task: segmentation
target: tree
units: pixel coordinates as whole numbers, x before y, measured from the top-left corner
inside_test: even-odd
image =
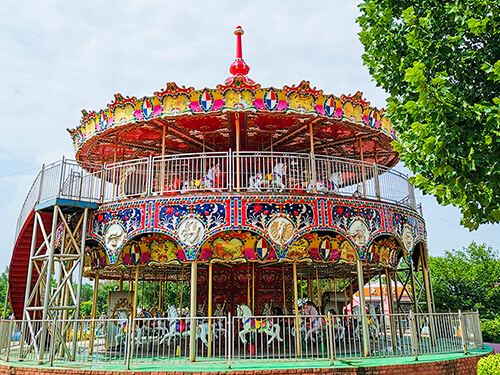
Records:
[[[6,317],[10,316],[11,312],[10,304],[8,302],[7,305],[7,309],[4,313],[5,302],[8,286],[8,276],[9,270],[7,266],[4,271],[0,276],[0,301],[2,308],[1,312],[0,317],[4,316]]]
[[[498,223],[500,219],[500,198],[498,186],[500,182],[500,5],[497,0],[457,0],[453,1],[415,0],[366,0],[358,6],[363,14],[357,19],[363,30],[358,34],[365,48],[363,59],[376,83],[390,94],[387,111],[393,126],[399,135],[399,143],[393,143],[404,163],[416,175],[411,181],[426,194],[433,194],[442,205],[452,204],[461,208],[462,216],[461,224],[473,230],[483,223]]]
[[[430,257],[430,267],[432,275],[435,305],[438,311],[474,310],[479,309],[482,318],[492,318],[497,314],[500,300],[500,253],[483,244],[479,245],[473,242],[468,247],[458,250],[446,251],[444,257]]]

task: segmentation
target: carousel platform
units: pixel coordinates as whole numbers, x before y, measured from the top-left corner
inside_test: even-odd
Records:
[[[303,374],[323,373],[334,374],[368,374],[372,375],[387,374],[403,374],[407,375],[418,374],[475,374],[478,360],[482,357],[492,354],[494,349],[490,346],[484,344],[484,348],[469,350],[466,355],[462,353],[454,353],[427,355],[419,356],[417,361],[412,357],[401,357],[369,358],[353,360],[335,360],[332,366],[331,361],[301,361],[279,362],[253,362],[232,364],[230,368],[225,363],[185,363],[162,365],[149,364],[131,365],[128,371],[124,364],[112,363],[108,364],[102,363],[95,364],[91,362],[87,364],[66,362],[60,365],[55,362],[53,366],[39,364],[35,361],[11,362],[0,361],[0,374],[89,374],[108,375],[138,373],[146,375],[153,375],[170,374],[177,375],[189,373],[204,374],[215,374],[220,373],[249,375],[286,374],[298,373]]]

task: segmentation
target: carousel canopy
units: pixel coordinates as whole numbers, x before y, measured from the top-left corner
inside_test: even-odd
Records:
[[[231,76],[215,88],[196,89],[169,83],[163,89],[143,98],[127,97],[117,94],[106,109],[88,112],[84,110],[80,125],[75,129],[70,130],[78,160],[95,163],[105,163],[167,154],[238,150],[244,151],[309,152],[312,144],[315,153],[368,161],[391,167],[398,163],[398,156],[390,144],[397,138],[384,111],[373,107],[364,99],[361,92],[351,95],[341,95],[325,94],[305,81],[297,85],[265,88],[248,77],[249,67],[242,57],[241,38],[243,31],[239,25],[235,31],[237,39],[236,58],[230,67]]]

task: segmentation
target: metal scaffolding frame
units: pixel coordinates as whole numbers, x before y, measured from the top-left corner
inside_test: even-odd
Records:
[[[47,339],[51,328],[46,322],[57,318],[61,321],[66,321],[65,326],[55,330],[60,337],[55,338],[59,343],[66,342],[65,338],[71,330],[72,326],[69,321],[79,317],[80,301],[86,237],[89,208],[84,208],[72,214],[64,213],[62,207],[56,204],[50,207],[52,211],[52,221],[51,228],[45,228],[44,224],[39,211],[35,212],[34,226],[31,244],[30,256],[23,314],[24,320],[21,335],[27,338],[28,346],[26,352],[33,348],[39,362],[43,362],[46,352]],[[73,343],[71,351],[64,345],[59,345],[60,354],[69,358],[74,358],[76,347],[76,335],[73,335]],[[36,246],[39,231],[43,238],[40,247]],[[37,274],[37,279],[32,287],[32,276]],[[58,230],[60,233],[59,242],[56,247],[56,239]],[[76,284],[76,292],[72,286]]]

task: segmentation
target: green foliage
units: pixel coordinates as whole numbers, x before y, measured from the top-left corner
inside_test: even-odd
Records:
[[[477,375],[500,375],[500,354],[495,354],[493,355],[489,355],[488,357],[482,358],[478,361],[477,368]]]
[[[478,309],[482,317],[491,319],[499,312],[498,308],[500,300],[500,253],[485,245],[479,245],[473,242],[468,247],[461,250],[446,251],[444,257],[430,257],[430,267],[432,274],[432,278],[435,304],[438,311],[474,310]]]
[[[0,276],[0,296],[1,316],[9,317],[11,313],[10,303],[7,304],[7,311],[4,312],[5,301],[6,297],[8,282],[8,274],[9,270],[7,266],[5,270]]]
[[[481,328],[484,342],[496,343],[500,343],[500,316],[492,320],[481,320]]]
[[[393,144],[406,166],[416,175],[412,182],[425,193],[435,195],[439,203],[454,205],[461,208],[463,225],[473,230],[483,223],[495,223],[500,221],[500,197],[498,190],[500,179],[500,7],[498,0],[448,0],[442,1],[420,0],[366,0],[359,5],[362,15],[357,19],[362,28],[359,37],[365,48],[363,59],[375,81],[391,95],[388,101],[388,114],[401,142]]]

